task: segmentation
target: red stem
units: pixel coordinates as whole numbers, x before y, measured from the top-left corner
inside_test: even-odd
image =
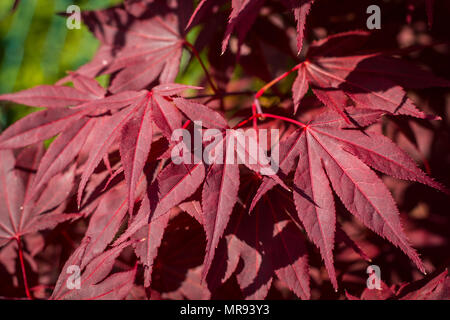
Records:
[[[257,116],[258,118],[258,114],[253,114],[252,116],[247,119],[244,120],[239,123],[235,126],[232,128],[235,129],[240,128],[241,127],[250,121],[256,118]]]
[[[256,113],[249,117],[248,119],[244,120],[232,128],[238,128],[246,124],[246,123],[259,117],[264,117],[269,118],[278,119],[292,123],[303,128],[307,127],[307,125],[299,121],[285,117],[277,115],[266,113]]]
[[[209,73],[200,56],[198,52],[192,44],[186,40],[185,39],[184,43],[190,50],[192,52],[199,62],[206,76],[207,80],[211,86],[215,94],[218,94],[218,90],[213,81]]]
[[[20,238],[19,235],[16,239],[18,246],[19,259],[20,261],[23,278],[25,290],[26,292],[27,298],[31,300],[33,299],[32,297],[29,289],[27,277],[25,267],[23,255],[23,251]]]
[[[257,108],[257,104],[256,103],[258,102],[257,97],[252,104],[252,114],[253,124],[253,128],[256,132],[258,128],[257,125],[257,118],[256,116],[258,112]]]

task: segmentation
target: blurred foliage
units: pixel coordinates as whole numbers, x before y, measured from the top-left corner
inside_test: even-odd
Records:
[[[65,18],[58,14],[66,11],[68,6],[74,4],[80,6],[81,10],[92,10],[105,8],[121,3],[121,0],[22,0],[13,12],[14,0],[0,0],[0,94],[18,91],[44,84],[52,84],[65,75],[68,70],[75,70],[90,60],[97,50],[99,43],[84,24],[80,29],[68,30]],[[197,84],[203,76],[203,70],[197,60],[190,57],[190,53],[184,51],[182,58],[180,70],[176,82],[190,84]],[[0,102],[0,128],[3,129],[36,109],[4,102]],[[197,26],[187,36],[187,40],[193,43],[200,30]],[[102,76],[98,79],[102,85],[106,84],[107,76]],[[207,61],[205,51],[201,55],[203,60]]]
[[[14,0],[0,0],[0,93],[14,92],[42,84],[52,84],[65,75],[66,71],[76,69],[91,59],[98,46],[98,42],[83,24],[81,29],[68,30],[65,18],[57,14],[66,11],[67,7],[72,4],[79,5],[82,10],[91,10],[105,8],[122,2],[119,0],[26,0],[20,1],[16,9],[12,12]],[[32,109],[24,106],[15,106],[11,109],[11,104],[2,103],[0,110],[0,125],[2,129],[27,114],[36,109]]]

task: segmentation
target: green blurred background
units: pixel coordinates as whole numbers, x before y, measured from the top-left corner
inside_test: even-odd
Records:
[[[66,19],[56,13],[66,11],[68,6],[74,4],[80,6],[81,10],[91,10],[103,8],[123,2],[119,0],[21,0],[13,13],[14,0],[0,0],[0,94],[14,92],[42,84],[52,84],[65,75],[67,70],[74,70],[91,59],[99,45],[97,41],[84,25],[79,29],[69,30],[66,26]],[[11,109],[11,104],[2,104],[0,111],[0,125],[2,129],[33,110],[24,106],[15,106]]]

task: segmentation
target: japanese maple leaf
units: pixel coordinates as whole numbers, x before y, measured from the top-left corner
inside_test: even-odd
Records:
[[[168,214],[172,208],[192,195],[204,181],[202,205],[205,211],[203,219],[208,241],[207,253],[205,259],[204,273],[205,277],[213,258],[216,246],[225,229],[234,206],[237,200],[237,191],[239,187],[239,169],[237,161],[231,164],[221,164],[215,162],[208,166],[206,179],[205,175],[205,165],[201,162],[193,164],[169,164],[158,176],[147,192],[148,197],[143,200],[140,210],[121,239],[125,240],[128,236],[132,235],[146,240],[136,245],[136,252],[143,262],[148,268],[146,274],[146,285],[149,285],[152,263],[168,220]],[[248,157],[245,146],[230,145],[230,140],[236,138],[231,134],[220,133],[218,128],[219,135],[225,135],[225,158],[228,152],[235,152],[235,148],[241,149],[241,157]],[[227,125],[225,121],[217,114],[211,113],[204,116],[205,123],[218,127]],[[253,170],[259,172],[264,165],[255,160],[255,164],[249,164],[248,167]],[[186,104],[181,108],[187,115],[191,114],[186,107],[187,103],[173,100],[177,106],[182,102]],[[279,178],[273,178],[278,183],[283,184]],[[147,226],[146,220],[150,221]]]
[[[298,296],[303,299],[310,299],[308,258],[304,238],[296,220],[292,219],[286,212],[286,202],[277,195],[267,197],[256,206],[255,212],[250,215],[241,207],[233,216],[224,237],[216,252],[214,260],[207,278],[208,285],[213,288],[227,280],[235,272],[237,280],[244,296],[248,299],[265,299],[275,274],[282,281]],[[238,269],[241,260],[243,267]]]
[[[225,120],[220,114],[201,104],[189,101],[185,99],[176,97],[167,100],[167,97],[177,94],[186,89],[195,87],[173,84],[166,84],[155,87],[152,91],[149,99],[145,108],[138,111],[138,116],[133,118],[126,123],[122,129],[120,145],[121,160],[123,164],[126,181],[129,186],[129,191],[130,213],[133,208],[134,196],[137,180],[141,173],[150,150],[150,146],[152,138],[152,120],[160,128],[162,132],[170,141],[172,133],[177,129],[181,127],[181,114],[179,110],[189,119],[193,121],[202,121],[203,125],[210,128],[226,128],[227,124]]]
[[[205,263],[203,271],[203,278],[206,277],[214,256],[215,250],[224,231],[227,225],[234,206],[237,203],[240,180],[239,171],[239,165],[236,163],[228,163],[225,161],[221,164],[213,162],[208,169],[208,173],[205,180],[202,191],[202,201],[203,219],[207,240],[207,245],[205,259]],[[224,159],[230,153],[234,152],[234,148],[230,150],[230,139],[234,139],[234,135],[225,135],[225,150]]]
[[[74,88],[59,85],[49,86],[44,90],[39,86],[34,88],[11,94],[1,95],[0,99],[30,105],[28,106],[46,107],[46,110],[34,112],[11,125],[0,135],[0,148],[19,148],[25,146],[50,138],[63,131],[87,116],[99,116],[104,112],[110,110],[116,110],[130,103],[141,94],[137,92],[131,91],[105,97],[106,90],[100,86],[96,80],[76,73],[71,73],[71,80],[74,84]],[[77,93],[81,98],[75,101],[64,94],[67,90]],[[39,92],[39,97],[32,92]]]
[[[173,82],[178,72],[184,41],[183,28],[180,24],[179,17],[181,9],[171,7],[160,1],[157,6],[153,6],[151,11],[152,15],[148,17],[137,18],[121,8],[113,8],[104,10],[87,12],[83,13],[83,20],[101,43],[103,52],[95,61],[91,61],[88,66],[77,71],[81,73],[86,72],[99,74],[117,72],[111,81],[109,91],[114,92],[142,89],[159,77],[161,83]]]
[[[349,55],[344,44],[351,48],[361,44],[368,37],[368,33],[359,31],[337,34],[311,44],[305,61],[297,66],[298,70],[298,75],[292,87],[295,111],[297,111],[300,101],[310,87],[319,100],[329,107],[344,116],[343,109],[346,105],[349,97],[357,107],[384,110],[392,114],[407,115],[420,118],[428,118],[425,114],[417,109],[413,103],[407,96],[403,88],[421,88],[438,86],[445,87],[450,85],[448,81],[439,78],[405,61],[384,55],[380,53],[356,55]]]
[[[224,38],[222,42],[222,54],[224,53],[228,45],[231,36],[234,31],[236,31],[238,40],[238,47],[240,48],[246,36],[256,19],[262,6],[263,6],[266,0],[231,0],[232,8]],[[293,11],[297,24],[297,43],[298,53],[300,53],[303,45],[304,31],[306,22],[306,18],[310,10],[314,0],[283,0],[282,2],[285,6]],[[197,7],[190,19],[188,27],[199,19],[199,16],[205,15],[205,12],[216,2],[209,0],[202,0]]]
[[[116,236],[125,219],[128,207],[127,204],[127,194],[128,190],[123,182],[108,191],[101,199],[97,207],[91,216],[88,227],[85,233],[85,237],[89,237],[90,239],[89,243],[86,247],[83,258],[80,264],[82,268],[94,257],[103,252]],[[136,193],[140,195],[145,187],[145,183],[140,180],[140,184],[136,186]]]
[[[375,173],[369,169],[366,164],[383,173],[402,179],[420,182],[445,192],[445,188],[430,178],[418,168],[412,159],[387,138],[379,134],[346,129],[346,121],[338,115],[328,111],[317,117],[314,121],[290,135],[280,148],[283,160],[280,164],[281,169],[286,175],[296,167],[293,192],[299,218],[303,224],[309,237],[319,248],[333,284],[337,288],[332,253],[334,246],[336,217],[332,189],[335,191],[347,209],[364,223],[367,227],[388,240],[405,252],[422,272],[424,268],[416,252],[411,247],[401,227],[398,210],[390,193]],[[346,111],[350,118],[357,122],[362,119],[375,121],[382,113],[371,110],[347,109]],[[273,187],[273,182],[266,180],[261,184],[252,205]]]
[[[186,89],[198,87],[174,84],[164,84],[155,87],[149,92],[143,91],[143,95],[139,95],[135,102],[111,116],[102,117],[92,131],[92,135],[99,137],[92,146],[89,157],[86,162],[79,187],[78,203],[81,203],[82,192],[90,176],[116,140],[120,140],[120,153],[125,176],[129,190],[128,196],[130,213],[134,205],[134,191],[147,159],[153,138],[153,123],[160,129],[162,133],[169,141],[174,130],[181,128],[182,114],[178,109],[182,110],[190,120],[209,120],[208,116],[214,112],[206,107],[176,98],[172,100],[171,96],[177,95]]]
[[[92,172],[105,155],[121,131],[121,152],[126,180],[130,186],[129,193],[129,199],[133,199],[135,187],[149,151],[152,140],[152,121],[161,129],[164,135],[169,138],[173,130],[181,126],[181,114],[173,104],[164,97],[173,95],[185,89],[194,87],[175,85],[175,84],[156,87],[151,94],[145,92],[128,91],[104,97],[105,92],[95,80],[73,73],[71,77],[76,89],[84,94],[91,93],[93,100],[73,108],[60,108],[35,112],[17,122],[4,131],[0,137],[0,148],[17,148],[50,138],[58,134],[57,138],[50,146],[39,165],[36,179],[31,191],[28,195],[32,196],[55,175],[67,167],[78,154],[85,144],[89,137],[95,137],[86,164],[86,170],[82,177],[80,190],[82,190]],[[214,120],[213,111],[204,106],[190,102],[175,99],[175,103],[188,116],[202,120],[207,124]],[[6,97],[13,101],[19,101],[25,93],[21,92]],[[133,201],[129,201],[131,212],[133,208]],[[56,90],[63,87],[55,86]],[[108,112],[114,114],[108,117]]]
[[[50,299],[55,300],[118,300],[123,299],[127,296],[133,285],[136,272],[136,267],[124,272],[120,272],[110,275],[116,259],[124,248],[131,244],[126,242],[119,246],[114,247],[90,259],[88,264],[84,267],[81,266],[85,251],[90,242],[90,238],[87,236],[69,258],[65,264],[56,283],[53,293]],[[79,281],[79,288],[76,287],[76,281]],[[79,268],[80,274],[73,268]],[[74,274],[80,278],[73,277]]]
[[[268,176],[275,182],[287,188],[283,181],[277,176],[275,171],[270,168],[269,159],[265,157],[262,150],[262,146],[257,144],[257,138],[253,135],[254,131],[247,134],[243,131],[237,130],[225,130],[227,131],[214,136],[214,141],[207,145],[209,158],[208,163],[207,174],[203,185],[202,194],[202,199],[203,221],[207,239],[207,245],[204,266],[203,277],[206,277],[214,257],[215,251],[226,227],[234,207],[238,199],[238,194],[240,183],[239,162],[258,174],[263,174]],[[253,149],[256,153],[252,151],[251,147],[257,145],[257,148]],[[213,136],[209,136],[204,139],[209,139]]]
[[[70,87],[57,85],[40,85],[33,88],[14,93],[0,95],[0,100],[7,101],[11,101],[16,103],[34,107],[59,108],[79,105],[99,98],[97,90],[101,88]],[[100,96],[103,97],[104,93]]]
[[[147,223],[149,212],[144,210],[146,206],[142,205],[140,211],[128,220],[128,229],[122,234],[119,233],[121,227],[127,219],[128,188],[123,178],[117,185],[113,186],[105,193],[101,196],[97,206],[91,216],[88,227],[85,233],[85,237],[89,237],[90,241],[86,248],[81,264],[82,268],[93,257],[102,252],[113,242],[115,246],[119,245],[125,241],[137,231],[141,227]],[[147,186],[146,176],[153,174],[152,170],[145,169],[146,174],[141,176],[136,186],[135,194],[138,199],[142,198]],[[149,155],[148,162],[154,161],[154,155]],[[154,142],[154,144],[155,149],[159,147]],[[104,188],[108,188],[108,181],[107,184]],[[165,228],[161,228],[162,233]]]
[[[398,290],[397,295],[402,300],[450,300],[450,279],[448,275],[448,271],[447,269],[442,272],[433,278],[427,283],[419,289],[414,290],[414,285],[412,284],[409,286],[404,286]]]
[[[55,227],[57,224],[79,216],[75,214],[62,214],[60,204],[64,210],[64,202],[73,186],[74,172],[73,167],[66,172],[55,176],[40,191],[30,202],[24,205],[24,200],[29,192],[35,178],[35,171],[44,151],[42,146],[33,146],[22,150],[16,158],[11,150],[0,150],[0,157],[1,166],[0,175],[0,245],[4,245],[10,241],[15,239],[19,240],[21,236],[44,229]]]
[[[294,16],[297,22],[297,43],[298,55],[301,51],[303,46],[305,28],[307,15],[308,15],[315,0],[283,0],[284,5],[292,10],[293,10]]]
[[[106,246],[118,230],[120,226],[120,217],[123,217],[122,208],[128,208],[128,188],[124,176],[124,172],[120,162],[118,162],[110,169],[102,170],[93,174],[90,178],[85,190],[80,209],[84,217],[94,214],[90,222],[92,234],[93,242],[95,242],[97,237],[101,238],[97,244],[101,246]],[[164,155],[168,149],[168,144],[166,138],[160,138],[152,143],[151,151],[147,159],[147,164],[144,168],[144,174],[138,180],[135,191],[136,202],[142,199],[144,190],[146,190],[147,182],[146,176],[151,176],[156,175],[161,166],[160,160],[166,159]],[[117,149],[112,156],[114,157],[119,156],[119,152]],[[99,210],[102,203],[104,204],[103,209]],[[109,200],[104,200],[104,198],[109,198]],[[116,214],[108,214],[112,212]],[[126,196],[120,199],[124,195]]]

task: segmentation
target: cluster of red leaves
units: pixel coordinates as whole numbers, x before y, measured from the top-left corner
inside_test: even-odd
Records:
[[[14,123],[0,135],[0,261],[10,275],[8,287],[25,289],[27,296],[57,299],[189,298],[241,298],[256,299],[291,294],[303,299],[320,296],[310,290],[325,280],[337,291],[346,282],[341,250],[349,248],[357,254],[357,261],[371,260],[351,235],[360,223],[401,250],[422,273],[426,267],[406,236],[394,198],[382,179],[382,175],[421,183],[447,194],[447,189],[424,173],[400,146],[381,133],[380,126],[399,126],[403,138],[415,144],[413,117],[427,124],[441,118],[419,110],[405,90],[450,86],[450,82],[408,61],[408,54],[421,48],[385,49],[373,45],[380,32],[345,31],[311,42],[319,31],[306,27],[309,13],[326,18],[319,0],[280,1],[244,0],[222,1],[201,0],[195,8],[193,1],[157,0],[126,0],[123,5],[108,9],[83,13],[83,20],[101,43],[93,60],[53,85],[43,85],[16,93],[0,95],[0,99],[43,108]],[[264,164],[247,165],[214,163],[174,164],[170,156],[176,143],[170,139],[175,129],[193,130],[194,120],[222,133],[226,142],[229,128],[278,128],[281,132],[279,172],[275,175],[261,175]],[[383,283],[383,298],[448,298],[448,279],[445,272],[418,290],[389,287]],[[184,49],[191,53],[188,65],[197,59],[205,71],[205,89],[175,82]],[[69,286],[72,265],[81,268],[80,290]],[[291,74],[297,74],[290,92],[275,86]],[[263,94],[272,89],[276,107],[265,106]],[[314,261],[317,248],[329,276],[317,276],[322,263]],[[250,86],[255,77],[269,83],[255,93]],[[194,27],[200,30],[194,43],[187,42],[186,34]],[[96,76],[110,74],[108,88],[99,85]],[[23,290],[0,292],[11,297],[23,295]],[[182,95],[188,90],[204,91],[195,97]],[[241,67],[242,78],[233,77],[237,65]],[[208,68],[199,56],[207,50]],[[57,136],[45,151],[43,141]],[[363,292],[362,299],[373,298],[371,293]],[[54,258],[65,264],[60,267],[54,265]],[[347,211],[357,219],[348,218]]]

